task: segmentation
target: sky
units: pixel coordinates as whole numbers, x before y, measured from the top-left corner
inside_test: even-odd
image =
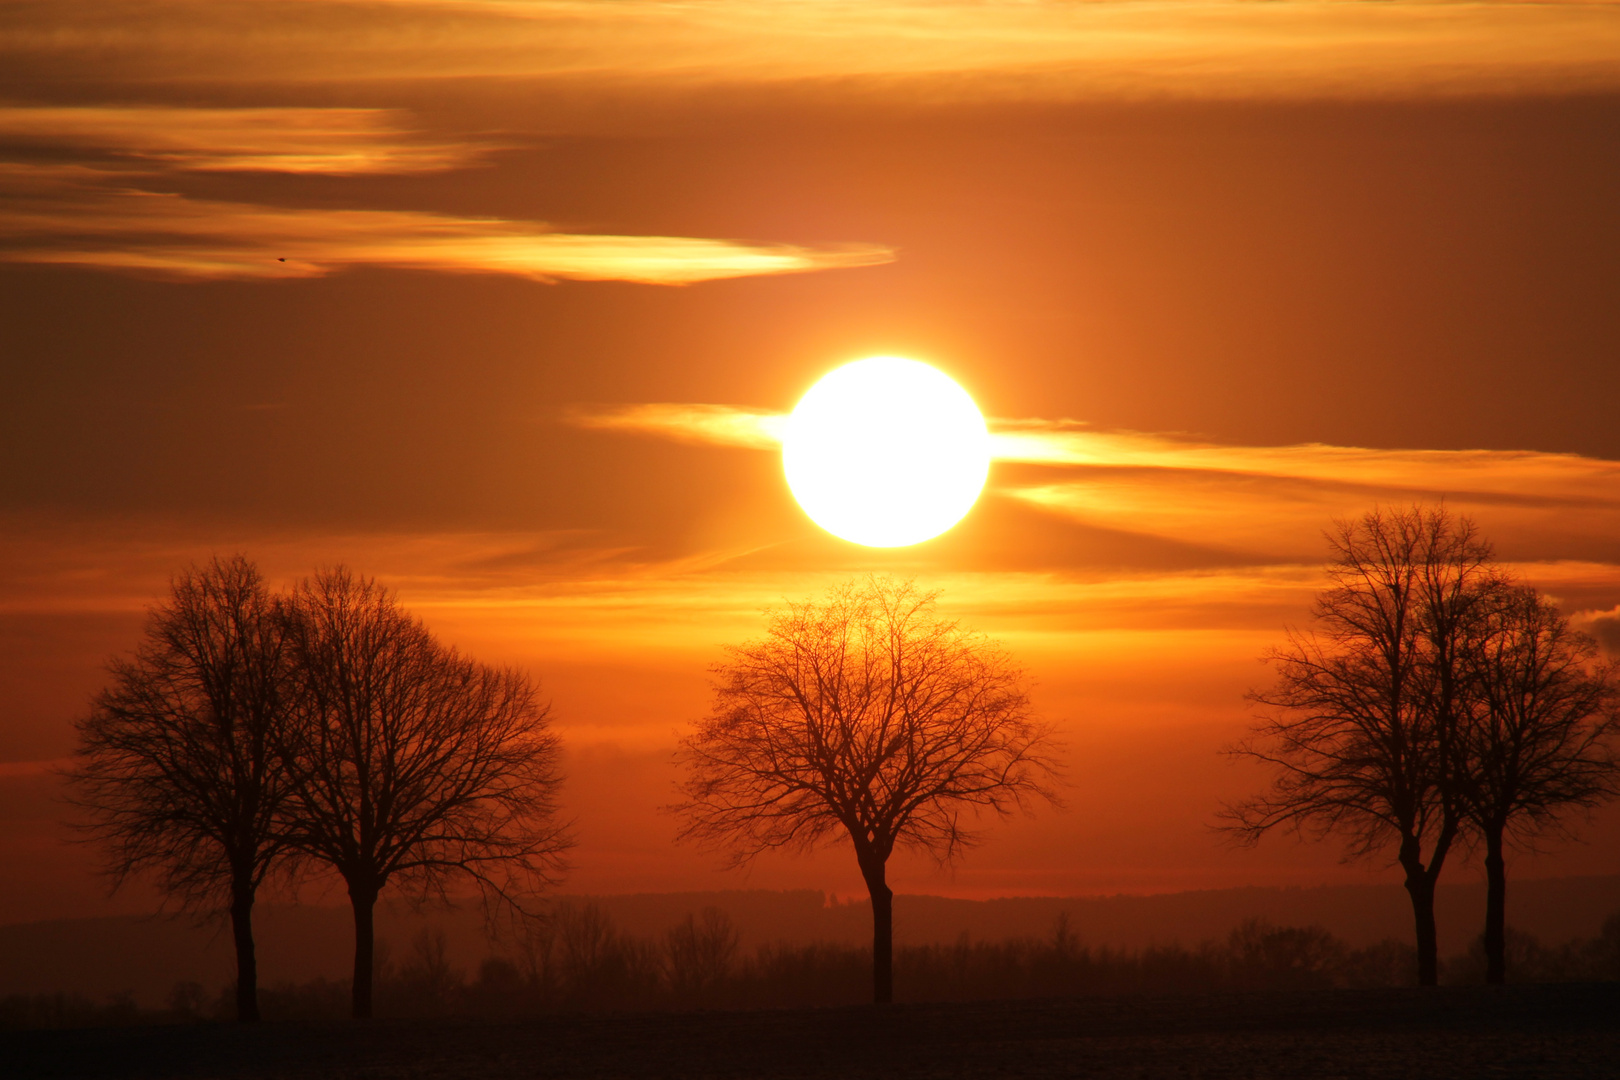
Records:
[[[1002,642],[1026,669],[1035,706],[1063,740],[1064,806],[994,824],[954,868],[897,855],[895,888],[957,896],[1056,895],[1393,880],[1383,862],[1341,863],[1338,846],[1279,837],[1236,850],[1210,828],[1222,802],[1259,791],[1267,775],[1221,754],[1253,721],[1244,693],[1269,682],[1263,654],[1309,620],[1333,519],[1436,498],[1476,521],[1503,561],[1620,652],[1620,199],[1620,8],[1607,3],[704,0],[601,3],[534,0],[22,0],[0,7],[0,919],[149,910],[154,897],[138,883],[109,898],[90,849],[67,842],[57,769],[73,750],[73,723],[178,569],[216,554],[245,553],[279,586],[337,562],[383,581],[442,638],[480,659],[531,670],[552,702],[579,841],[566,889],[586,893],[803,887],[862,893],[849,852],[762,859],[744,874],[674,840],[674,742],[708,707],[710,667],[765,627],[764,611],[863,573],[892,573],[939,591],[942,612]],[[780,419],[827,370],[879,353],[926,360],[959,381],[989,418],[995,452],[986,493],[957,528],[912,548],[865,549],[826,535],[796,507],[780,470]],[[1610,809],[1510,868],[1522,876],[1620,873],[1620,812]],[[1478,863],[1460,858],[1447,879],[1476,880]]]

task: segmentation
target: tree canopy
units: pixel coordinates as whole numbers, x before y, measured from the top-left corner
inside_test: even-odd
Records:
[[[874,902],[874,996],[887,1001],[891,993],[891,893],[886,882],[886,863],[896,846],[918,847],[947,862],[977,838],[964,813],[1006,814],[1037,796],[1052,798],[1049,731],[1033,719],[1021,672],[998,645],[937,614],[937,594],[875,576],[835,587],[821,600],[792,604],[770,616],[765,637],[728,649],[729,658],[714,668],[713,708],[680,745],[685,801],[676,808],[684,820],[681,835],[729,852],[738,864],[771,849],[806,849],[847,836]]]
[[[278,750],[289,700],[290,676],[285,625],[255,565],[238,555],[184,571],[172,581],[169,600],[151,610],[134,656],[110,663],[110,684],[95,697],[89,715],[78,724],[79,743],[69,781],[88,836],[103,846],[109,871],[118,883],[131,874],[149,872],[186,910],[230,912],[238,962],[237,1007],[241,1020],[258,1019],[256,960],[250,916],[259,886],[287,854],[285,810],[290,787]]]
[[[373,907],[383,887],[396,880],[425,894],[441,893],[457,878],[510,905],[554,882],[571,839],[557,817],[558,743],[532,682],[517,670],[484,666],[443,645],[383,587],[339,567],[302,582],[286,603],[297,690],[284,750],[290,782],[288,842],[305,855],[332,867],[345,881],[355,913],[356,947],[353,987],[355,1016],[370,1015],[373,966]]]

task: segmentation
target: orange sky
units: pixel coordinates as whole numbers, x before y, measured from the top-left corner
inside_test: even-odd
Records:
[[[1068,747],[1067,809],[1002,824],[952,872],[906,858],[893,875],[898,889],[984,896],[1371,880],[1382,868],[1339,865],[1332,844],[1226,849],[1207,827],[1220,802],[1264,780],[1216,752],[1245,730],[1244,690],[1267,679],[1256,657],[1307,614],[1331,517],[1437,495],[1477,518],[1507,561],[1620,647],[1620,308],[1619,10],[1610,4],[1320,3],[594,3],[277,0],[117,3],[15,5],[0,14],[0,875],[0,921],[144,908],[146,893],[104,899],[85,849],[65,846],[51,765],[71,751],[71,723],[176,567],[214,552],[244,551],[280,583],[339,560],[385,580],[444,637],[481,658],[530,667],[549,690],[568,749],[577,892],[790,885],[859,892],[847,854],[764,860],[745,878],[670,842],[674,737],[706,704],[706,666],[763,625],[759,610],[868,569],[913,575],[1020,658]],[[940,539],[893,552],[857,548],[824,535],[795,508],[780,474],[776,423],[820,373],[877,352],[916,356],[956,376],[991,418],[996,454],[985,498]],[[1582,829],[1589,842],[1518,859],[1520,874],[1620,873],[1620,812]]]

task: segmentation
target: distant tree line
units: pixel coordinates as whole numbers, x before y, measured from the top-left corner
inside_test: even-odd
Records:
[[[1481,945],[1486,981],[1500,984],[1508,978],[1505,847],[1565,830],[1570,816],[1620,792],[1613,738],[1618,727],[1615,667],[1600,662],[1595,641],[1574,631],[1554,603],[1501,567],[1471,521],[1439,507],[1417,507],[1376,512],[1336,525],[1329,588],[1316,598],[1313,628],[1295,633],[1268,657],[1278,673],[1272,688],[1250,695],[1263,712],[1252,735],[1232,752],[1271,766],[1275,779],[1268,793],[1227,807],[1227,827],[1249,843],[1278,828],[1345,839],[1351,857],[1393,853],[1413,907],[1420,983],[1433,986],[1439,979],[1434,891],[1448,856],[1462,845],[1483,848],[1488,901]]]
[[[767,944],[745,951],[727,914],[714,908],[691,914],[657,938],[622,934],[598,907],[563,901],[470,973],[450,961],[443,930],[425,928],[397,961],[380,947],[375,1002],[381,1015],[405,1017],[511,1017],[562,1012],[728,1008],[780,1008],[851,1005],[870,998],[870,949],[841,943]],[[948,1001],[1148,993],[1296,991],[1417,985],[1417,956],[1412,944],[1390,940],[1353,948],[1318,926],[1281,926],[1250,918],[1221,940],[1133,949],[1087,946],[1060,917],[1048,937],[979,941],[964,936],[952,943],[897,947],[894,959],[895,992],[909,1001]],[[231,987],[216,996],[198,983],[180,983],[162,1009],[140,1009],[127,998],[98,1003],[70,994],[0,998],[0,1029],[90,1026],[227,1019],[235,1012]],[[1620,915],[1617,911],[1596,935],[1551,947],[1510,928],[1508,936],[1514,982],[1620,981]],[[347,982],[320,979],[267,987],[262,994],[265,1016],[285,1021],[340,1018],[350,1007]],[[1480,983],[1487,972],[1479,943],[1445,964],[1445,983]]]
[[[252,913],[259,890],[269,879],[319,867],[333,871],[345,884],[354,913],[355,950],[350,1007],[356,1018],[372,1014],[374,907],[381,890],[394,882],[421,895],[442,894],[458,879],[478,888],[491,902],[513,904],[553,882],[570,839],[557,819],[558,745],[531,679],[516,670],[479,664],[441,643],[386,590],[341,568],[318,573],[285,593],[272,593],[251,561],[236,556],[189,569],[173,580],[169,600],[152,610],[134,656],[112,662],[110,683],[78,726],[77,760],[68,777],[88,835],[102,846],[115,882],[148,871],[184,910],[229,913],[236,955],[235,1012],[242,1021],[260,1017]]]

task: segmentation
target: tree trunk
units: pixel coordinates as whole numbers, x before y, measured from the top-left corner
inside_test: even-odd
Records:
[[[234,890],[231,911],[232,928],[237,962],[236,1001],[238,1020],[242,1022],[254,1022],[260,1019],[257,992],[256,952],[252,928],[252,910],[254,902],[254,890],[251,884],[237,886]]]
[[[869,891],[873,920],[873,1003],[885,1004],[893,1001],[892,949],[892,892],[886,884],[886,860],[874,857],[861,859],[861,869]]]
[[[374,907],[379,891],[375,886],[350,882],[349,893],[353,910],[355,931],[355,950],[352,983],[352,1016],[356,1019],[368,1019],[372,1016],[374,961]]]
[[[1486,982],[1492,984],[1504,984],[1506,975],[1505,938],[1505,865],[1503,853],[1503,826],[1493,822],[1483,830],[1486,842],[1485,868],[1487,875],[1487,896],[1484,935],[1484,949],[1487,963]]]
[[[1418,958],[1418,977],[1421,986],[1435,986],[1438,982],[1437,930],[1434,909],[1434,887],[1427,875],[1420,873],[1415,875],[1409,874],[1404,883],[1412,902],[1415,924],[1415,935]]]
[[[1417,950],[1419,985],[1434,986],[1438,984],[1438,963],[1437,932],[1434,908],[1434,888],[1437,875],[1435,866],[1425,867],[1421,859],[1418,839],[1408,835],[1403,840],[1399,856],[1399,861],[1405,873],[1404,885],[1412,902],[1415,925],[1415,941]]]
[[[1454,814],[1448,813],[1436,839],[1427,866],[1421,860],[1421,841],[1418,836],[1404,835],[1398,858],[1405,873],[1404,884],[1413,905],[1420,986],[1438,986],[1438,951],[1434,901],[1436,884],[1451,843],[1456,839],[1459,821]]]

